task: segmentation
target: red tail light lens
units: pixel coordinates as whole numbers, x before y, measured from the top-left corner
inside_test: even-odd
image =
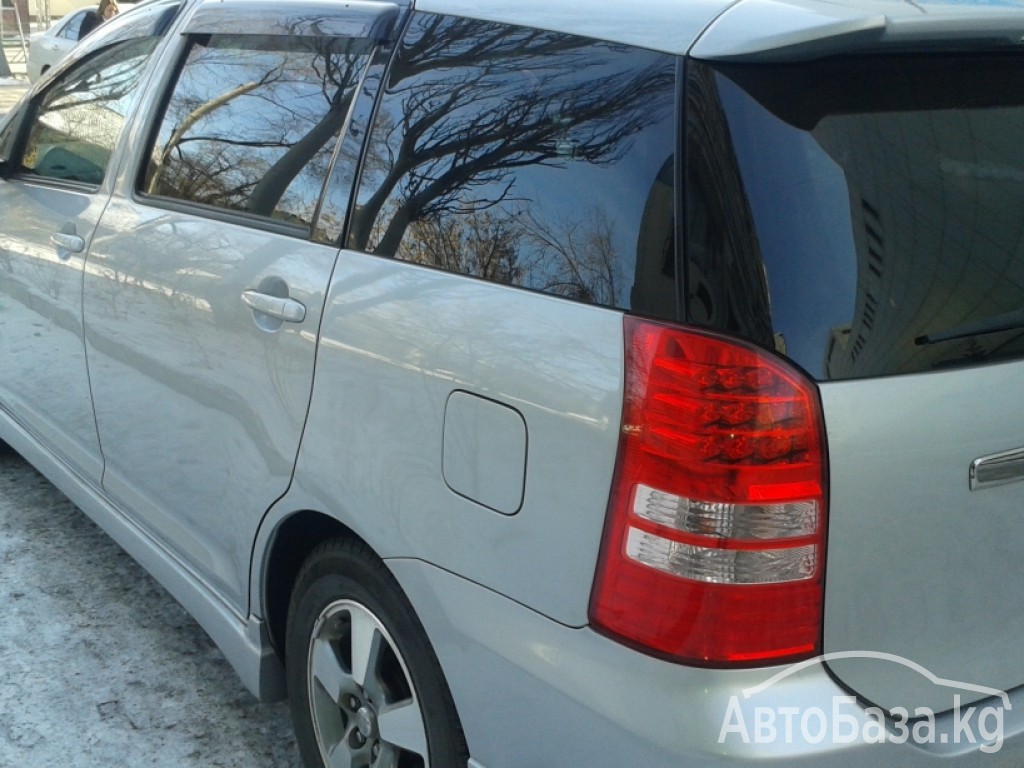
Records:
[[[591,621],[596,628],[652,653],[704,666],[756,665],[806,658],[819,652],[822,620],[825,512],[825,464],[820,406],[814,385],[786,363],[753,346],[703,332],[626,318],[626,392],[621,443],[601,556],[591,603]]]

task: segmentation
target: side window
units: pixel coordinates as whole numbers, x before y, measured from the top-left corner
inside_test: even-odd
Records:
[[[102,182],[111,155],[123,127],[147,59],[157,44],[155,37],[123,43],[108,48],[65,73],[46,93],[37,107],[20,165],[20,173],[42,178],[98,185]]]
[[[81,27],[88,12],[81,13],[77,13],[70,18],[66,24],[62,27],[57,36],[74,41],[80,40]]]
[[[273,219],[302,227],[308,233],[336,145],[372,46],[370,41],[303,36],[213,35],[195,36],[189,41],[181,71],[157,130],[141,181],[143,194]]]
[[[677,313],[673,186],[676,137],[676,59],[668,55],[551,32],[421,13],[415,16],[398,50],[369,141],[347,246],[449,271],[601,305],[674,319]]]

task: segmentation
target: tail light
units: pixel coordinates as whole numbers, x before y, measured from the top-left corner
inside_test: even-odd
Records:
[[[802,374],[768,353],[737,341],[698,331],[626,318],[626,394],[621,441],[601,556],[591,602],[591,623],[602,631],[656,655],[703,666],[741,666],[790,661],[820,652],[826,512],[823,426],[816,388]]]

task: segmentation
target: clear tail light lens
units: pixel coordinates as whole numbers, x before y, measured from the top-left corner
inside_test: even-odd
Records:
[[[626,317],[626,391],[621,442],[602,551],[591,602],[591,621],[596,628],[649,652],[690,663],[711,666],[757,665],[806,658],[820,651],[826,511],[823,425],[816,387],[793,367],[755,346],[700,331]]]

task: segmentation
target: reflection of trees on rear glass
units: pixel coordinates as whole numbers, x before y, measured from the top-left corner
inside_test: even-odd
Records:
[[[476,276],[603,304],[628,305],[642,221],[659,219],[645,215],[659,173],[673,150],[674,63],[663,55],[556,33],[426,15],[418,18],[397,55],[373,132],[349,244],[353,247]],[[654,240],[668,248],[671,231]]]
[[[146,192],[283,220],[309,226],[338,135],[345,120],[358,78],[367,58],[365,43],[301,37],[215,37],[193,43],[163,121],[147,172]]]

